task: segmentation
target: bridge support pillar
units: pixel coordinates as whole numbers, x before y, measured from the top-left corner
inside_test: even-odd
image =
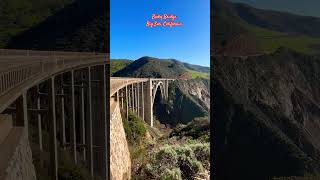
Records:
[[[74,70],[72,70],[71,73],[71,100],[72,112],[72,116],[71,137],[72,147],[73,153],[74,163],[77,164],[77,157],[76,140],[76,128],[75,111],[75,97],[74,80]]]
[[[26,105],[27,98],[27,96],[25,91],[21,96],[17,98],[15,105],[16,105],[16,117],[15,126],[18,126],[27,128],[28,124],[26,123],[28,122],[27,117],[27,103]]]
[[[98,175],[104,179],[107,179],[108,170],[107,151],[107,144],[108,146],[107,140],[108,136],[107,133],[108,129],[107,124],[108,119],[107,108],[107,99],[106,76],[106,64],[102,65],[96,66],[95,77],[98,80],[97,87],[95,90],[96,94],[94,97],[95,101],[94,104],[94,108],[97,112],[93,122],[93,129],[94,127],[93,135],[94,139],[93,141],[95,146],[94,159],[95,161],[94,166],[95,171]],[[120,91],[119,90],[116,94],[115,100],[119,102]]]
[[[135,104],[134,91],[134,86],[135,85],[131,84],[131,92],[132,106],[132,112],[135,112]]]
[[[143,121],[145,120],[144,113],[145,109],[144,111],[144,82],[141,82],[141,96],[142,110],[141,109],[142,113],[142,117]]]
[[[129,107],[128,110],[130,111],[132,107],[131,98],[132,100],[131,95],[131,87],[126,86],[128,87],[128,103]]]
[[[39,112],[37,119],[38,117],[38,132],[39,144],[39,148],[41,152],[43,150],[42,139],[42,116]],[[39,94],[37,98],[37,109],[41,109],[41,100]],[[38,84],[37,86],[37,94],[38,94],[40,93],[39,86]]]
[[[81,91],[81,132],[82,130],[81,136],[82,144],[84,145],[86,144],[86,140],[85,123],[85,110],[84,93],[84,85],[83,80],[84,82],[84,76],[83,78],[84,74],[82,70],[81,73],[81,88],[82,86]],[[83,160],[86,161],[86,149],[83,145],[82,152]]]
[[[149,124],[152,128],[153,124],[153,113],[152,96],[152,82],[150,78],[146,83],[146,87],[145,85],[144,90],[145,94],[144,99],[144,116],[145,122]]]
[[[140,118],[141,118],[140,113],[140,102],[139,104],[140,100],[140,88],[139,90],[140,87],[138,82],[137,84],[137,113]]]
[[[92,81],[91,74],[91,68],[89,65],[88,70],[88,74],[87,78],[88,86],[88,104],[87,102],[88,108],[88,119],[87,123],[88,133],[86,134],[87,136],[87,161],[89,169],[92,178],[93,176],[93,144],[92,139],[93,141],[92,134],[92,86],[91,79]]]
[[[127,89],[125,89],[126,93],[126,102],[125,100],[126,104],[126,117],[128,121],[128,102],[129,104],[128,99],[128,88],[127,84],[125,88]]]
[[[136,109],[135,107],[135,113],[138,114],[138,107],[139,109],[138,104],[138,93],[137,95],[138,89],[138,85],[136,82],[134,86],[135,86],[135,94],[134,92],[135,100],[135,105]]]
[[[56,117],[55,100],[56,102],[55,95],[55,79],[53,76],[52,78],[48,80],[48,88],[49,108],[49,122],[50,126],[49,130],[50,138],[50,158],[51,168],[50,168],[53,179],[58,180],[58,166],[57,147],[57,142],[56,135],[57,137],[56,126]]]
[[[120,90],[121,94],[121,109],[125,108],[124,107],[124,90],[122,89]]]
[[[63,148],[65,148],[66,142],[65,121],[65,105],[64,88],[64,81],[63,77],[64,77],[62,73],[61,78],[61,82],[60,86],[61,88],[61,92],[63,95],[61,98],[61,117],[62,121],[61,122],[61,127],[60,125],[61,129],[62,133],[61,132],[62,138],[61,136]]]

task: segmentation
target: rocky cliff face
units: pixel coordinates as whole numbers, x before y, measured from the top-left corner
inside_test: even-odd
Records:
[[[215,124],[214,128],[216,145],[216,168],[218,179],[262,179],[277,176],[283,176],[302,175],[308,172],[319,172],[320,150],[320,58],[308,56],[285,49],[281,49],[272,54],[255,57],[236,58],[222,57],[214,60],[213,87],[214,114]]]
[[[191,121],[196,117],[204,117],[209,115],[210,103],[209,80],[203,79],[197,78],[199,79],[183,80],[178,80],[170,84],[169,91],[169,100],[165,104],[157,103],[154,104],[155,108],[155,114],[159,120],[163,123],[174,125],[181,123],[185,124]],[[157,101],[157,96],[155,100]]]

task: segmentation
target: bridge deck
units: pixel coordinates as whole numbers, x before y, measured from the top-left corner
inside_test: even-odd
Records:
[[[53,75],[68,71],[72,69],[83,68],[90,66],[98,65],[106,63],[109,63],[108,58],[108,54],[98,53],[63,52],[36,51],[20,50],[8,50],[0,49],[0,113],[17,98],[22,92],[39,83],[53,76]]]
[[[123,88],[127,85],[134,84],[132,83],[147,82],[149,80],[173,80],[175,79],[159,78],[138,78],[120,77],[111,77],[110,80],[110,96],[114,95],[118,90]]]
[[[123,88],[127,85],[129,85],[135,83],[144,82],[148,81],[148,78],[123,78],[117,77],[114,77],[110,78],[110,96],[114,95],[118,90]]]

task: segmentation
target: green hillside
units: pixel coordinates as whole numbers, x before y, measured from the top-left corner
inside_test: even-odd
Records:
[[[189,73],[192,79],[199,78],[210,79],[210,77],[209,73],[205,73],[191,70],[187,70]]]
[[[39,23],[27,29],[11,38],[5,47],[7,48],[20,49],[47,50],[72,51],[105,52],[109,52],[109,35],[108,30],[109,18],[107,13],[109,4],[102,0],[76,0]]]
[[[31,27],[36,25],[43,21],[47,18],[60,10],[67,5],[74,1],[72,0],[1,0],[0,3],[0,48],[5,47],[10,39],[14,36],[26,30]]]
[[[283,47],[307,54],[320,54],[320,18],[301,16],[288,13],[267,10],[257,9],[241,3],[231,3],[226,0],[215,0],[213,6],[213,17],[216,21],[213,21],[213,27],[215,27],[213,35],[215,44],[213,44],[217,49],[218,53],[222,51],[231,55],[243,55],[265,53],[265,52],[270,53],[281,47]]]
[[[112,65],[111,71],[114,76],[127,77],[147,77],[168,78],[187,78],[185,79],[202,78],[209,79],[209,73],[206,73],[209,71],[209,67],[188,64],[174,59],[161,59],[150,57],[143,57],[136,60],[124,67],[124,66],[128,62],[124,61],[116,62],[111,62],[111,67]],[[113,66],[112,63],[116,63]]]
[[[131,60],[115,59],[111,59],[110,64],[110,74],[111,76],[116,72],[124,68],[131,63],[133,62]]]
[[[320,52],[320,38],[316,37],[312,37],[305,35],[291,35],[284,33],[270,30],[252,25],[249,25],[245,26],[249,32],[251,32],[257,37],[261,50],[265,52],[273,52],[278,49],[278,48],[283,47],[289,48],[302,53],[311,54],[319,54]]]

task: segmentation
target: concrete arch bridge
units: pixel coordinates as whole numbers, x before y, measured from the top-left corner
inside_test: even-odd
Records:
[[[153,126],[153,106],[155,102],[155,98],[156,96],[157,90],[160,90],[161,96],[161,101],[166,101],[168,98],[168,89],[170,81],[171,83],[175,79],[157,78],[131,78],[115,77],[111,77],[110,84],[110,97],[111,115],[114,107],[118,104],[120,108],[126,111],[127,117],[130,110],[142,119],[151,126]]]
[[[131,160],[128,146],[122,122],[121,110],[125,113],[128,119],[129,111],[133,112],[151,126],[153,126],[153,106],[155,102],[155,99],[158,89],[160,92],[162,102],[168,100],[168,87],[170,82],[174,81],[174,79],[146,78],[129,78],[111,77],[110,82],[110,169],[111,179],[128,179],[131,175]]]
[[[109,59],[108,54],[95,53],[35,51],[25,50],[14,50],[0,49],[0,179],[36,179],[36,170],[45,171],[49,170],[48,175],[54,179],[58,179],[58,170],[63,159],[62,150],[70,153],[73,163],[84,165],[92,177],[97,176],[106,179],[108,175],[107,138],[107,121],[109,120],[107,108],[107,99],[108,83],[106,79],[109,75]],[[33,164],[33,159],[38,159],[39,164]]]

